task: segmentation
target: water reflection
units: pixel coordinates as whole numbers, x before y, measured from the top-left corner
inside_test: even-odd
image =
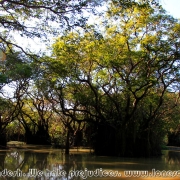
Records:
[[[146,170],[151,171],[152,169],[161,170],[179,170],[180,160],[180,152],[176,151],[163,151],[163,156],[156,158],[144,159],[146,158],[128,158],[106,157],[99,157],[92,155],[88,152],[79,152],[73,151],[69,156],[65,155],[63,150],[54,149],[41,147],[36,149],[13,149],[0,151],[0,167],[1,175],[0,179],[27,180],[31,179],[44,180],[76,180],[83,179],[82,176],[69,176],[69,173],[71,173],[75,170],[89,170],[93,171],[97,170],[101,171],[102,170],[117,171],[122,172],[126,170]],[[15,177],[10,177],[11,174],[2,176],[2,173],[8,173],[3,170],[9,170],[16,173],[18,169],[19,170]],[[61,172],[66,172],[66,175],[58,174],[59,176],[56,175]],[[96,177],[87,178],[88,179],[96,179]],[[108,179],[102,177],[97,179]],[[35,176],[39,174],[39,177]],[[16,176],[19,175],[19,177]]]
[[[0,152],[0,169],[4,169],[4,165],[6,154],[6,152]]]
[[[178,168],[180,164],[180,152],[178,151],[166,151],[165,154],[165,159],[166,163],[171,164],[169,165],[174,165],[175,167],[175,164]]]

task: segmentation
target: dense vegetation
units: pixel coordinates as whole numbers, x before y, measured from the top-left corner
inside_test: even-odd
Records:
[[[7,140],[22,140],[32,144],[49,144],[53,143],[61,147],[65,146],[67,155],[70,146],[92,146],[97,155],[134,156],[146,156],[159,155],[161,151],[161,146],[164,142],[165,137],[169,138],[169,145],[173,136],[179,133],[179,81],[180,75],[179,71],[180,47],[180,25],[179,21],[168,15],[158,3],[146,1],[113,1],[104,1],[105,12],[93,16],[96,23],[87,23],[82,13],[80,17],[71,27],[67,22],[60,34],[50,31],[57,37],[50,49],[50,56],[44,53],[34,54],[15,44],[1,34],[2,38],[0,43],[6,55],[6,61],[2,63],[0,79],[1,83],[0,115],[0,145],[6,145]],[[98,5],[90,1],[77,1],[78,4],[74,4],[70,1],[63,13],[58,12],[62,7],[51,6],[45,1],[35,4],[14,3],[10,1],[1,1],[1,9],[12,3],[11,11],[7,9],[6,13],[20,13],[28,19],[34,18],[38,19],[43,18],[44,8],[49,10],[48,22],[57,20],[56,25],[64,21],[58,22],[60,15],[68,22],[72,19],[69,14],[76,6],[77,13],[81,13],[83,8],[88,9]],[[8,85],[12,87],[12,95],[6,95],[3,87]],[[40,38],[43,31],[47,34],[51,27],[47,29],[34,29]],[[28,36],[27,27],[16,29]],[[17,11],[13,11],[16,5],[23,7]],[[4,28],[11,28],[3,25],[3,16],[0,21]],[[14,23],[15,19],[13,17],[12,30],[16,27]],[[24,9],[31,8],[28,12],[24,14]],[[52,38],[51,34],[47,37]]]

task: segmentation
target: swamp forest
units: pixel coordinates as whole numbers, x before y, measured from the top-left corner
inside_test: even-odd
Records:
[[[161,151],[164,146],[180,146],[180,21],[174,18],[165,11],[158,1],[151,0],[39,0],[1,0],[0,5],[0,136],[0,149],[6,149],[8,141],[21,141],[27,144],[42,145],[51,145],[56,148],[64,148],[67,155],[72,147],[83,147],[92,148],[95,154],[101,156],[136,157],[149,157],[161,155]]]

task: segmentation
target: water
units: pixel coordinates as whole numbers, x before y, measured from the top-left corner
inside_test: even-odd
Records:
[[[75,149],[71,151],[69,156],[65,155],[63,150],[48,148],[50,147],[38,146],[32,146],[25,149],[19,149],[13,148],[9,150],[0,150],[0,180],[8,179],[19,180],[27,180],[31,179],[44,180],[76,180],[85,179],[96,180],[135,179],[168,179],[179,179],[180,175],[180,151],[169,151],[167,150],[163,151],[163,155],[161,157],[151,158],[121,158],[115,157],[95,156],[90,154],[90,150],[77,150]]]

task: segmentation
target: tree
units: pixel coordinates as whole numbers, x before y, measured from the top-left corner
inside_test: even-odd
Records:
[[[63,1],[18,1],[4,0],[0,2],[0,11],[1,15],[0,20],[0,26],[1,30],[0,39],[0,49],[3,53],[7,55],[8,60],[6,64],[4,70],[4,64],[2,65],[0,79],[1,86],[11,82],[16,83],[15,97],[17,101],[17,106],[19,106],[19,111],[23,106],[22,99],[29,83],[29,78],[31,71],[29,64],[25,64],[24,62],[34,59],[37,60],[36,56],[31,53],[32,49],[26,49],[18,44],[15,36],[32,39],[39,38],[43,41],[43,40],[47,39],[47,36],[53,35],[57,34],[62,31],[63,27],[70,28],[74,26],[83,26],[86,20],[82,15],[83,10],[90,8],[87,6],[91,5],[95,6],[95,3],[92,1],[83,1],[79,0],[75,2],[71,0]],[[17,49],[26,54],[17,53]],[[76,19],[71,17],[76,16]],[[13,60],[15,64],[12,64]],[[21,61],[23,58],[23,63]]]
[[[67,105],[69,99],[69,102],[73,99],[69,98],[63,98],[64,96],[61,87],[55,88],[54,79],[51,75],[47,74],[47,70],[45,74],[43,71],[43,74],[45,79],[42,78],[39,82],[37,79],[36,83],[39,90],[43,93],[45,97],[51,105],[51,108],[53,112],[54,117],[54,123],[52,120],[51,125],[51,129],[55,124],[56,126],[56,120],[63,130],[60,132],[64,134],[64,138],[61,137],[63,136],[59,136],[59,141],[61,142],[60,146],[62,147],[65,146],[65,153],[69,155],[69,147],[73,145],[78,146],[81,144],[82,138],[82,132],[85,126],[84,120],[82,123],[82,114],[76,114],[74,108],[67,109]],[[71,96],[71,95],[67,90],[66,93],[66,97]],[[65,143],[62,143],[62,141],[65,137]],[[68,89],[71,91],[72,87]],[[55,130],[57,128],[54,128],[54,132]],[[69,103],[68,105],[71,106]],[[44,65],[43,68],[44,70]],[[75,105],[76,107],[76,102]],[[53,132],[52,135],[54,134]]]
[[[179,136],[180,138],[179,122],[180,124],[179,118],[180,120],[179,113],[179,96],[180,94],[176,92],[177,93],[170,92],[167,97],[168,99],[167,103],[166,104],[167,107],[165,108],[169,110],[164,112],[165,117],[164,118],[166,122],[167,123],[165,127],[166,135],[165,143],[170,146],[178,146],[180,145]],[[174,108],[173,109],[169,107],[172,107],[172,104],[174,104]]]
[[[17,43],[17,39],[15,39],[15,36],[24,37],[24,39],[29,38],[31,39],[40,38],[40,40],[45,42],[48,38],[48,36],[57,35],[67,28],[67,29],[72,28],[75,26],[83,26],[86,22],[87,18],[83,14],[84,11],[89,11],[103,2],[103,0],[97,2],[93,0],[80,0],[76,1],[70,0],[61,0],[51,1],[47,0],[33,1],[22,1],[2,0],[0,3],[0,11],[1,15],[0,20],[0,26],[1,30],[0,39],[0,47],[5,53],[7,47],[14,46],[26,54],[30,55],[31,47],[29,50],[25,50],[22,46]]]
[[[61,107],[65,114],[69,113],[73,120],[78,120],[90,122],[95,124],[96,141],[94,146],[96,154],[105,155],[136,156],[148,156],[160,154],[160,145],[164,135],[162,129],[165,124],[163,114],[165,106],[164,101],[166,94],[170,91],[177,91],[179,82],[179,56],[180,58],[179,46],[180,26],[177,20],[167,15],[161,7],[147,2],[134,2],[123,9],[117,1],[112,1],[106,14],[108,18],[101,29],[86,29],[86,32],[70,33],[57,39],[54,45],[53,57],[44,63],[48,68],[47,73],[51,74],[48,80],[49,84],[53,84],[52,89],[60,92]],[[106,140],[103,139],[106,135]]]
[[[29,114],[25,111],[21,112],[23,116],[27,116],[34,125],[34,129],[35,131],[33,134],[33,142],[31,137],[27,137],[28,141],[29,141],[33,144],[50,144],[49,127],[49,122],[52,118],[52,114],[53,112],[51,106],[51,105],[42,93],[37,88],[35,89],[34,87],[34,90],[30,92],[31,91],[27,92],[27,98],[29,102],[28,105],[31,110],[31,114],[33,111],[33,113],[35,115]]]
[[[6,59],[6,60],[2,65],[2,74],[0,74],[4,77],[4,81],[3,83],[7,85],[8,83],[13,89],[14,87],[14,91],[10,92],[13,94],[14,92],[14,96],[12,95],[8,95],[6,91],[5,93],[3,87],[1,90],[2,109],[1,116],[1,138],[5,140],[0,141],[0,143],[4,143],[2,145],[6,145],[6,138],[7,126],[18,118],[19,114],[19,109],[21,109],[23,105],[21,102],[23,96],[29,84],[29,81],[31,77],[32,73],[31,69],[27,61],[26,64],[24,61],[28,60],[24,58],[23,58],[22,54],[18,52],[15,53],[8,53]]]
[[[0,147],[2,146],[6,146],[7,141],[6,138],[6,127],[7,127],[9,123],[13,122],[16,118],[18,116],[17,105],[12,102],[12,101],[5,99],[1,97],[0,98]]]

